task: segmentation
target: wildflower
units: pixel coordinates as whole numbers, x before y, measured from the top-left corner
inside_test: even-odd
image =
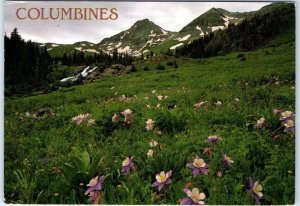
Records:
[[[222,138],[221,138],[216,135],[211,135],[213,136],[209,136],[207,140],[207,142],[214,143],[219,142],[217,141],[222,140]]]
[[[89,184],[86,186],[89,186],[88,190],[85,193],[85,195],[89,194],[90,192],[99,191],[102,189],[102,183],[104,182],[105,178],[104,176],[98,176],[94,177],[94,178],[90,180]]]
[[[129,173],[129,171],[133,169],[134,164],[133,161],[133,157],[127,157],[122,163],[122,171],[120,172],[125,173]]]
[[[212,154],[213,150],[211,149],[213,148],[207,147],[205,148],[204,149],[203,154]]]
[[[265,124],[265,118],[263,117],[258,120],[257,121],[256,126],[255,124],[255,128],[259,128],[258,129],[263,127]]]
[[[162,131],[158,130],[156,131],[153,132],[158,136],[161,136],[162,135]]]
[[[160,108],[161,104],[158,103],[156,106],[156,108]]]
[[[164,99],[167,99],[168,97],[169,96],[164,96]]]
[[[235,98],[234,101],[235,103],[239,103],[241,101],[237,98]]]
[[[115,113],[112,118],[112,122],[115,123],[117,123],[119,120],[119,115],[118,115]]]
[[[148,119],[146,122],[146,127],[144,127],[148,130],[147,131],[153,130],[153,129],[155,126],[155,121],[151,120],[153,119]]]
[[[95,192],[90,192],[89,194],[90,200],[94,201],[93,202],[93,204],[99,204],[100,198],[100,192],[98,191],[93,191]]]
[[[146,100],[148,100],[150,98],[147,96],[143,98]]]
[[[89,113],[85,113],[87,114],[81,114],[72,118],[72,121],[76,123],[78,125],[79,125],[91,116]]]
[[[204,174],[205,175],[209,174],[208,173],[208,167],[209,165],[205,163],[203,159],[202,159],[197,156],[196,156],[193,162],[187,164],[186,166],[194,171],[192,171],[192,172],[194,176],[196,176],[200,173]]]
[[[220,101],[215,102],[217,103],[213,103],[217,106],[223,105],[222,104],[222,102]]]
[[[148,158],[149,157],[153,157],[153,155],[154,151],[151,149],[149,149],[147,153]]]
[[[121,113],[125,118],[124,122],[125,121],[128,125],[129,124],[132,122],[132,111],[129,109],[127,109]]]
[[[156,90],[154,90],[151,92],[152,94],[156,93]]]
[[[164,186],[171,184],[171,179],[170,179],[172,175],[172,170],[171,170],[166,173],[163,171],[156,175],[156,180],[152,185],[152,187],[158,187],[159,192]]]
[[[112,90],[116,88],[114,87],[109,88]]]
[[[152,140],[149,142],[149,146],[152,147],[156,147],[158,144],[158,142],[154,140]]]
[[[203,201],[206,197],[204,193],[200,193],[198,188],[194,188],[191,190],[190,190],[187,188],[183,189],[183,191],[189,196],[181,200],[180,205],[203,205],[206,203]]]
[[[233,163],[235,162],[229,157],[225,154],[223,154],[223,162],[225,166],[229,166]]]
[[[223,176],[222,171],[219,170],[217,173],[218,178],[219,177],[222,177]]]
[[[123,96],[122,94],[119,98],[119,101],[125,101],[127,97],[125,97],[127,96],[123,94]]]
[[[293,132],[291,133],[295,132],[295,130],[294,121],[292,120],[288,120],[283,124],[285,128],[284,131],[287,132]]]
[[[158,100],[161,100],[159,101],[163,100],[164,97],[162,95],[159,95],[157,96]]]
[[[150,109],[152,107],[148,104],[146,104],[146,107]]]
[[[279,85],[280,83],[281,82],[277,81],[276,80],[275,85]]]
[[[194,104],[194,109],[198,109],[202,107],[206,102],[201,102]]]
[[[294,115],[292,111],[286,111],[281,113],[281,117],[280,120],[285,121],[291,119]]]
[[[87,124],[87,126],[90,126],[95,125],[95,119],[90,119]]]
[[[259,201],[262,197],[263,196],[262,192],[261,192],[263,188],[262,187],[259,183],[259,181],[257,181],[253,183],[253,181],[251,177],[249,179],[249,183],[250,191],[252,195],[256,202],[256,204],[260,204],[260,201]]]

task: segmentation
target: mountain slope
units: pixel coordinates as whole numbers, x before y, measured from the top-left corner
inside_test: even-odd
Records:
[[[99,48],[103,49],[104,52],[112,53],[115,47],[119,52],[126,52],[129,54],[137,56],[143,52],[147,52],[150,48],[163,42],[172,36],[175,32],[167,31],[165,30],[148,19],[138,21],[127,30],[121,32],[111,37],[103,39],[98,45]]]

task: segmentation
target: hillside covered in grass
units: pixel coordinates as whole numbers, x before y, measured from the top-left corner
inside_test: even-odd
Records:
[[[145,60],[136,62],[137,71],[127,75],[106,77],[87,84],[60,89],[52,93],[20,98],[5,98],[5,199],[7,203],[72,204],[87,204],[92,202],[86,194],[91,178],[105,176],[95,200],[104,204],[175,204],[190,200],[184,190],[198,188],[201,193],[201,200],[207,204],[255,204],[255,197],[263,204],[293,204],[295,191],[295,137],[285,118],[293,118],[292,114],[284,111],[295,111],[295,50],[294,42],[243,53],[243,62],[238,53],[204,59],[197,59],[166,57],[161,59]],[[169,184],[165,184],[161,191],[152,186],[161,171],[172,171]],[[187,164],[199,161],[204,168],[197,176]],[[128,173],[122,172],[122,163],[128,157],[133,157]],[[262,187],[255,190],[249,184],[249,177]],[[174,59],[178,65],[178,69],[166,64]],[[158,62],[166,68],[157,71]],[[254,191],[260,192],[264,195],[259,199]],[[145,64],[148,69],[144,71]]]

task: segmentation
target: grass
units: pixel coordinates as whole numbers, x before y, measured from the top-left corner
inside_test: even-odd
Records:
[[[110,204],[176,204],[187,195],[182,190],[187,183],[192,183],[192,188],[196,187],[206,194],[205,204],[254,204],[255,202],[248,190],[248,177],[261,181],[264,196],[261,200],[262,204],[294,204],[295,166],[295,140],[291,135],[280,131],[280,138],[274,139],[270,134],[280,126],[279,116],[273,115],[273,108],[295,111],[295,91],[290,87],[295,85],[295,46],[291,43],[244,53],[246,60],[242,61],[234,53],[207,59],[176,59],[179,69],[166,65],[167,59],[161,62],[167,69],[160,71],[156,70],[157,62],[148,62],[149,71],[143,71],[145,61],[136,62],[137,72],[122,76],[108,77],[83,85],[66,88],[47,94],[5,100],[5,198],[7,203],[70,204],[91,203],[84,194],[90,179],[97,175],[106,176],[101,193],[101,203]],[[209,164],[208,175],[193,176],[186,164],[192,161],[197,154]],[[172,183],[161,193],[151,186],[158,172],[173,170]],[[111,119],[116,112],[118,114],[128,108],[133,111],[133,124],[125,126],[112,124]],[[76,125],[72,120],[73,116],[89,112],[96,121],[94,126]],[[128,174],[120,174],[122,162],[127,156],[134,156],[135,171]],[[145,127],[148,118],[161,123],[162,136],[150,131],[146,131]],[[36,113],[42,108],[50,108],[54,114],[40,118],[27,117],[25,112]],[[147,153],[150,148],[149,143],[152,139],[160,143],[154,150],[153,158],[148,158]],[[210,144],[205,141],[209,135],[217,135],[223,138],[216,144]],[[259,130],[253,127],[262,116],[266,118],[267,126]],[[229,156],[235,162],[226,168],[222,163],[222,154]],[[206,106],[197,110],[192,106],[199,101],[207,101]],[[203,154],[204,147],[212,147],[213,151],[211,155]],[[125,94],[128,99],[121,102],[118,97]],[[169,96],[159,102],[157,95]],[[176,108],[168,111],[168,106],[176,104]],[[223,177],[216,176],[218,170],[222,171]],[[221,101],[223,105],[215,106],[216,101]],[[241,102],[233,103],[234,98],[238,98]]]

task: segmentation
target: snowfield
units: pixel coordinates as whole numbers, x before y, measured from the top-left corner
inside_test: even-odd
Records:
[[[180,46],[181,46],[185,43],[180,43],[178,44],[171,47],[170,46],[170,50],[173,50]]]

